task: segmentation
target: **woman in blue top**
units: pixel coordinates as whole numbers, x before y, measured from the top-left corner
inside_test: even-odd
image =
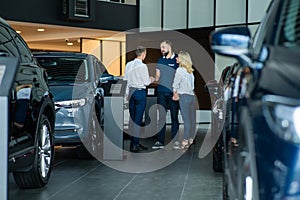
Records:
[[[179,104],[184,124],[184,132],[183,139],[181,143],[181,149],[185,149],[189,147],[194,141],[194,137],[196,129],[196,111],[195,107],[196,101],[196,97],[194,93],[194,78],[191,58],[188,52],[184,51],[180,51],[178,55],[177,61],[179,65],[176,71],[175,76],[173,83],[173,100],[179,100]]]

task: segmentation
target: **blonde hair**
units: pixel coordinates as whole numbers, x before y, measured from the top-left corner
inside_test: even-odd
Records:
[[[180,51],[178,54],[179,62],[179,66],[184,68],[186,69],[188,73],[191,73],[195,70],[192,67],[192,62],[191,57],[188,52],[184,51]]]

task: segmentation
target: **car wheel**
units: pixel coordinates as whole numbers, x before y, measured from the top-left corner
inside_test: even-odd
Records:
[[[54,151],[54,146],[51,127],[50,123],[48,119],[45,115],[41,115],[37,131],[36,153],[34,161],[33,166],[30,171],[26,172],[13,172],[14,178],[17,185],[22,188],[37,188],[45,186],[48,182],[51,172],[51,168],[53,159]]]
[[[223,200],[229,200],[228,193],[228,187],[225,175],[225,174],[224,172],[223,179],[223,184],[222,188],[223,196]]]
[[[214,147],[213,150],[213,170],[216,172],[223,172],[223,150],[222,146],[220,146],[219,140]]]
[[[79,158],[86,159],[101,158],[101,148],[102,144],[101,137],[101,129],[99,125],[99,117],[97,113],[93,113],[90,119],[89,130],[88,138],[85,139],[83,143],[85,145],[78,148],[77,149],[77,154]]]

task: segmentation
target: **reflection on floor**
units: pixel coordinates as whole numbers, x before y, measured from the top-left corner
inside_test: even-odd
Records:
[[[215,200],[222,199],[222,173],[215,173],[212,169],[212,154],[210,153],[205,157],[200,159],[198,155],[203,140],[206,134],[206,129],[199,129],[196,139],[196,145],[186,151],[174,150],[168,147],[163,150],[155,151],[149,150],[144,153],[140,153],[132,154],[126,151],[123,154],[127,157],[122,161],[107,161],[101,162],[97,160],[81,160],[77,158],[74,148],[60,148],[56,150],[56,156],[54,165],[50,180],[47,186],[41,189],[22,190],[18,188],[14,182],[12,175],[9,176],[9,199],[14,200],[55,200],[59,199],[70,200],[133,200],[137,199],[148,200],[158,199],[171,200]],[[154,138],[143,139],[143,144],[149,147],[155,142]],[[130,145],[127,139],[124,143],[125,150]],[[168,129],[167,137],[170,131],[168,127]]]

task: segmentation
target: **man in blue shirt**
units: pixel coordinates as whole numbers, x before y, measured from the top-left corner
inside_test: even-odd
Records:
[[[178,67],[176,60],[177,55],[172,51],[172,43],[168,40],[164,40],[166,41],[161,42],[160,46],[162,57],[158,61],[156,68],[156,79],[159,83],[157,90],[157,99],[159,107],[158,110],[159,110],[158,131],[157,140],[152,147],[154,149],[159,149],[164,148],[165,137],[166,125],[166,117],[167,109],[170,109],[172,127],[171,131],[172,139],[174,139],[178,132],[179,127],[178,116],[179,109],[179,105],[177,101],[173,101],[172,96],[173,98],[173,90],[172,86],[176,70]],[[179,143],[176,141],[174,144],[174,148],[179,148]]]

